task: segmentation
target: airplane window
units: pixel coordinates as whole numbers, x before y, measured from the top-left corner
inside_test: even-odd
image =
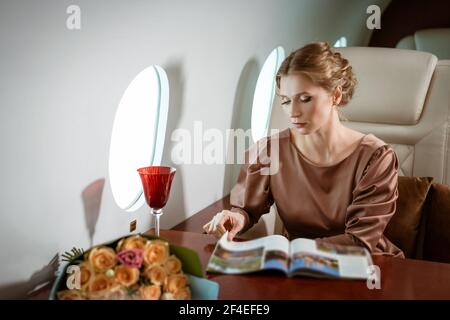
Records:
[[[342,36],[344,37],[339,38],[333,46],[334,47],[347,47],[347,41],[346,37]]]
[[[118,206],[127,211],[134,211],[144,204],[141,181],[136,170],[140,167],[151,165],[159,165],[161,161],[164,143],[168,111],[169,84],[166,73],[161,67],[154,65],[143,69],[131,82],[126,89],[121,99],[115,115],[111,138],[109,158],[109,177],[113,196]]]
[[[251,120],[251,129],[253,141],[255,142],[267,135],[267,131],[269,123],[275,91],[275,75],[285,57],[285,53],[283,48],[279,46],[272,51],[266,60],[259,75],[257,82],[253,100]]]

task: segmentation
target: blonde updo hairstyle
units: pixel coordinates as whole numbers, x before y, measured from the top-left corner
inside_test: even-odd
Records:
[[[276,91],[279,95],[280,85],[280,80],[282,76],[299,73],[306,76],[315,84],[325,89],[328,93],[332,93],[337,86],[341,86],[342,90],[342,97],[340,101],[337,105],[341,107],[347,104],[352,98],[357,81],[349,61],[341,56],[340,52],[334,52],[326,42],[313,42],[291,53],[282,63],[276,75]]]

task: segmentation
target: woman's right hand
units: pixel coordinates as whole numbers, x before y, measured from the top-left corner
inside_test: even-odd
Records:
[[[228,236],[228,241],[232,241],[236,234],[241,231],[245,227],[246,219],[244,215],[238,212],[234,212],[229,210],[223,210],[216,214],[212,220],[203,226],[204,231],[209,234],[212,234],[219,238],[227,231],[229,231]]]

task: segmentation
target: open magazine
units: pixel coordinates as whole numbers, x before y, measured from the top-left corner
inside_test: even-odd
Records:
[[[273,235],[249,241],[241,242],[227,241],[227,231],[217,243],[208,263],[207,272],[213,272],[231,274],[240,274],[272,269],[283,271],[289,277],[300,275],[318,277],[361,279],[366,279],[370,277],[370,268],[373,264],[370,254],[366,248],[355,246],[339,246],[308,239],[300,238],[290,241],[281,235]]]

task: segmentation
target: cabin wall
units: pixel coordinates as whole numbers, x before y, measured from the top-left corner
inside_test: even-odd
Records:
[[[0,144],[1,148],[0,185],[1,222],[0,243],[0,297],[18,297],[50,276],[52,269],[47,265],[55,255],[76,246],[83,248],[127,234],[131,219],[138,219],[138,231],[146,231],[151,225],[147,206],[129,214],[115,205],[108,179],[108,157],[111,131],[117,106],[128,84],[145,67],[156,63],[166,70],[170,84],[169,118],[163,162],[171,165],[172,131],[178,127],[193,131],[194,121],[202,121],[203,129],[216,128],[223,132],[228,128],[249,125],[249,120],[232,113],[250,107],[255,83],[260,69],[270,51],[280,44],[287,53],[311,41],[327,41],[332,45],[340,36],[347,36],[348,46],[366,46],[372,32],[366,28],[366,7],[376,3],[384,10],[389,0],[324,0],[174,1],[123,1],[119,0],[29,1],[1,1],[0,6],[0,71]],[[227,193],[233,182],[226,179],[227,170],[224,164],[209,165],[179,164],[166,212],[162,219],[162,228],[170,228]],[[81,30],[66,29],[67,7],[76,3],[81,9]]]

